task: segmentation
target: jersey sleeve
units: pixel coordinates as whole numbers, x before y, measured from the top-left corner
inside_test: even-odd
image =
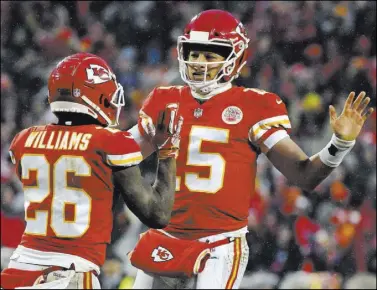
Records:
[[[9,154],[12,162],[15,166],[18,163],[22,154],[22,152],[21,151],[24,146],[22,145],[24,145],[22,141],[23,137],[28,133],[29,129],[33,129],[31,128],[27,129],[25,129],[16,134],[11,143],[9,149]]]
[[[111,167],[128,167],[139,164],[142,160],[142,157],[139,145],[135,141],[133,137],[129,132],[123,131],[116,129],[107,128],[103,128],[102,144],[101,149],[105,163]]]
[[[20,132],[16,134],[11,143],[8,151],[10,156],[11,161],[15,166],[15,172],[20,179],[20,160],[22,155],[23,141],[22,143],[23,136],[27,133],[28,129],[25,129]]]
[[[289,135],[291,127],[291,125],[286,107],[280,97],[275,94],[266,92],[262,97],[260,95],[257,103],[256,122],[254,121],[249,130],[249,139],[254,145],[258,146],[263,143],[270,149],[278,142]]]
[[[163,104],[160,97],[160,90],[159,88],[155,88],[148,96],[144,102],[142,107],[139,112],[138,123],[138,128],[142,136],[144,136],[148,130],[147,127],[150,124],[156,124],[156,119],[157,121],[159,111],[160,111]]]
[[[18,138],[19,134],[17,134],[13,139],[9,148],[9,153],[11,160],[11,162],[15,165],[16,165],[18,158],[16,158],[17,146],[18,142]]]

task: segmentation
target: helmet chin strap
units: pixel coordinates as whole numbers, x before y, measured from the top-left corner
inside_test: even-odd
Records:
[[[196,99],[203,100],[207,100],[220,93],[224,92],[228,90],[233,86],[230,82],[224,83],[220,83],[216,82],[216,83],[200,88],[196,86],[191,84],[189,85],[191,89],[192,96]]]

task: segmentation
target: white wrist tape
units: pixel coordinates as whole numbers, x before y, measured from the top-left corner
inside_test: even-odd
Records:
[[[351,141],[347,141],[340,139],[333,134],[331,139],[329,143],[318,153],[320,160],[326,165],[330,167],[336,167],[340,165],[343,159],[352,149],[355,144],[355,140]]]

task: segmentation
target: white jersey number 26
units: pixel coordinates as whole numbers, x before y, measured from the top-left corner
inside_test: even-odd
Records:
[[[91,205],[92,199],[83,189],[75,187],[69,187],[67,180],[67,172],[73,173],[76,176],[91,176],[91,168],[84,158],[79,156],[62,155],[52,166],[43,154],[24,154],[21,159],[22,179],[29,179],[31,170],[36,172],[36,184],[32,186],[23,185],[25,198],[25,218],[27,222],[25,233],[31,235],[46,236],[49,222],[51,228],[57,237],[62,238],[78,238],[85,234],[89,227],[90,221]],[[28,207],[33,203],[41,203],[51,196],[52,195],[49,207],[43,210],[35,210],[35,216],[32,218],[27,215]],[[66,205],[70,205],[74,206],[74,220],[66,220],[65,213]]]

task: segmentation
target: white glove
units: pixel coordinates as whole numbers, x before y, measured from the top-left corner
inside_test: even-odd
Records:
[[[175,103],[167,104],[164,110],[160,112],[157,120],[156,125],[154,125],[152,119],[142,111],[140,111],[140,116],[142,120],[141,124],[145,132],[149,137],[154,145],[158,148],[158,155],[159,159],[163,159],[171,157],[177,157],[179,151],[180,139],[180,133],[182,128],[183,122],[183,117],[181,116],[178,117],[178,113],[179,105]]]

